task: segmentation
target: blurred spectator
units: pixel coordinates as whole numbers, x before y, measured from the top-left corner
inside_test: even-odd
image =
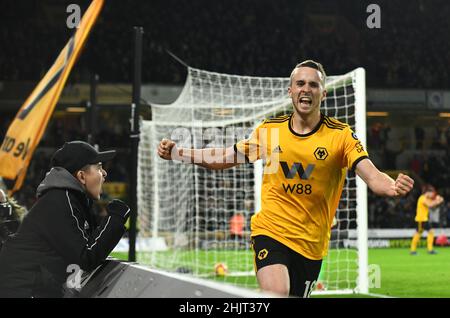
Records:
[[[415,129],[415,135],[416,149],[420,150],[423,149],[423,143],[425,135],[425,133],[424,129],[420,126],[416,126]]]
[[[381,147],[384,141],[383,139],[382,141],[382,130],[383,124],[379,122],[377,122],[373,124],[370,129],[370,143],[373,148],[374,149],[379,150]]]
[[[17,230],[27,210],[21,206],[13,199],[8,197],[4,191],[0,188],[0,250],[6,241],[6,240],[10,238]]]
[[[244,238],[245,220],[244,214],[240,212],[237,212],[231,217],[229,221],[230,231],[230,238],[233,239],[241,240]]]
[[[421,161],[418,155],[416,154],[411,161],[410,167],[412,171],[413,171],[418,175],[422,174],[421,173],[422,162]]]

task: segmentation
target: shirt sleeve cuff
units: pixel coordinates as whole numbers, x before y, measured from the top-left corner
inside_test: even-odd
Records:
[[[364,159],[368,159],[370,157],[366,156],[362,156],[360,157],[354,161],[354,162],[352,166],[351,171],[355,172],[356,167],[358,163]]]

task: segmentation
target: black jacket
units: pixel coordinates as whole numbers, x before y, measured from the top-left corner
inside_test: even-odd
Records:
[[[95,268],[103,262],[119,241],[125,230],[124,224],[129,212],[128,207],[124,204],[118,208],[109,208],[107,217],[97,226],[92,209],[92,202],[83,190],[80,183],[67,171],[62,168],[52,168],[40,185],[37,193],[38,199],[24,219],[17,233],[5,243],[0,253],[0,297],[63,297],[63,286],[71,272],[67,272],[69,264],[74,264],[86,272]]]

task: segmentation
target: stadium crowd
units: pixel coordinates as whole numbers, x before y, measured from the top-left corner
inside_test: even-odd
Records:
[[[421,127],[409,127],[409,137],[406,138],[408,142],[403,142],[400,133],[391,133],[395,128],[383,123],[376,122],[367,128],[368,144],[371,156],[379,158],[378,164],[385,171],[408,170],[416,180],[416,187],[408,196],[397,199],[375,197],[370,192],[369,199],[369,223],[371,228],[386,228],[413,227],[417,200],[421,193],[421,188],[426,184],[433,184],[444,198],[446,203],[440,207],[440,222],[442,226],[450,225],[450,175],[447,162],[450,162],[450,126],[437,126],[426,131]]]
[[[185,70],[164,51],[170,50],[191,66],[221,72],[260,76],[279,76],[290,71],[293,64],[306,57],[325,62],[328,74],[339,74],[361,66],[367,69],[369,87],[436,88],[445,88],[450,78],[447,66],[450,56],[450,41],[442,41],[450,31],[450,9],[445,0],[419,1],[413,5],[404,0],[393,3],[385,0],[377,2],[382,10],[382,24],[380,29],[371,29],[367,27],[366,1],[317,1],[303,5],[297,1],[278,1],[262,0],[257,2],[232,0],[215,2],[203,0],[185,1],[163,0],[137,2],[117,1],[107,3],[98,22],[91,35],[90,41],[71,77],[73,81],[87,80],[91,69],[95,70],[105,82],[131,82],[133,36],[131,27],[141,24],[145,29],[143,78],[145,82],[173,83],[178,84],[184,82]],[[2,11],[12,13],[3,18],[0,33],[0,44],[14,43],[14,45],[3,45],[0,57],[0,73],[3,80],[38,80],[46,71],[72,31],[60,25],[66,21],[65,2],[31,0],[23,3],[11,2],[2,2]]]
[[[445,0],[419,1],[415,6],[404,0],[393,2],[385,0],[376,1],[382,9],[382,29],[369,29],[366,25],[366,1],[335,2],[321,0],[305,6],[295,1],[278,1],[260,0],[256,6],[254,1],[154,0],[150,1],[116,1],[107,3],[86,47],[69,80],[75,82],[88,82],[92,70],[99,74],[103,82],[129,83],[132,77],[133,25],[143,25],[145,32],[144,41],[143,82],[181,84],[185,78],[185,68],[168,55],[166,50],[170,50],[191,66],[220,72],[260,76],[278,76],[288,73],[296,62],[306,57],[324,62],[328,74],[343,73],[362,65],[367,70],[367,86],[377,88],[448,88],[450,77],[447,65],[450,60],[450,41],[442,41],[450,31],[450,8]],[[60,26],[66,21],[65,1],[48,1],[44,4],[37,0],[24,2],[2,1],[2,11],[10,13],[2,17],[0,67],[0,81],[38,81],[45,73],[73,31]],[[24,188],[18,193],[17,200],[29,208],[34,201],[36,185],[43,179],[51,153],[66,140],[86,139],[87,133],[82,122],[69,124],[62,119],[53,119],[32,161]],[[425,181],[435,185],[448,202],[450,201],[450,176],[448,171],[450,132],[448,128],[438,143],[425,147],[421,150],[440,150],[439,154],[424,155],[419,153],[408,160],[408,168]],[[406,197],[394,200],[369,196],[369,226],[373,228],[382,227],[413,227],[416,200],[421,190],[417,189]],[[100,127],[96,137],[102,148],[119,148],[119,155],[126,156],[129,144],[123,123],[109,120],[111,127]],[[396,159],[400,154],[392,151],[387,144],[388,127],[382,127],[378,133],[371,126],[368,131],[368,148],[378,150],[383,160],[379,168],[393,170],[398,168]],[[109,180],[128,182],[127,169],[122,163],[127,160],[116,160],[116,164],[109,169]],[[4,136],[11,117],[1,115],[0,122],[0,136]],[[450,207],[447,203],[441,212],[450,225]],[[420,144],[420,129],[417,129],[416,144]]]

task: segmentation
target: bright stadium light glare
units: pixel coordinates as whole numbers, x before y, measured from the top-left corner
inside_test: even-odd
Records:
[[[67,107],[66,110],[67,112],[76,113],[81,113],[86,112],[86,108],[82,107]]]
[[[370,117],[385,117],[389,116],[389,113],[387,112],[379,112],[373,111],[371,112],[367,112],[367,116]]]

